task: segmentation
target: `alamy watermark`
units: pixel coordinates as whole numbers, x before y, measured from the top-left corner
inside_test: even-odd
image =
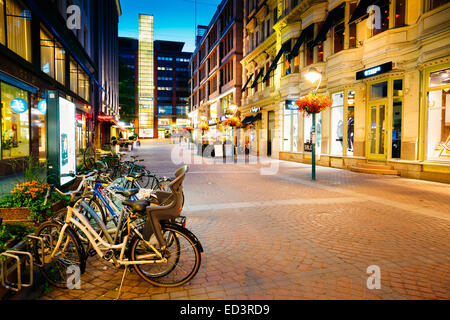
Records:
[[[66,270],[66,272],[68,276],[66,281],[66,285],[68,289],[72,290],[77,289],[81,289],[81,273],[80,269],[78,265],[70,265]]]
[[[71,5],[67,7],[67,12],[66,10],[67,16],[67,20],[66,24],[68,29],[73,30],[77,30],[81,29],[81,10],[79,6],[75,5]]]
[[[371,290],[376,289],[381,289],[381,270],[379,266],[375,265],[371,265],[367,267],[366,271],[369,276],[366,283],[367,284],[367,288]]]

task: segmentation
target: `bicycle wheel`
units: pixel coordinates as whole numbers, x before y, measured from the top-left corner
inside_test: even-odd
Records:
[[[40,269],[43,275],[49,283],[57,287],[63,288],[67,288],[69,284],[69,278],[76,270],[80,270],[80,276],[85,270],[86,262],[84,250],[76,234],[71,228],[67,228],[64,233],[62,241],[53,259],[51,255],[55,248],[62,228],[62,224],[55,221],[48,221],[41,225],[36,231],[36,236],[44,238],[44,248],[41,248],[41,243],[36,240],[34,247],[34,254],[36,261],[43,265]],[[41,255],[42,249],[44,252],[44,261],[41,261]]]
[[[163,235],[167,243],[167,248],[162,253],[168,262],[160,262],[154,251],[150,248],[138,237],[134,237],[130,245],[130,261],[154,260],[156,263],[142,264],[135,264],[134,268],[138,275],[144,280],[156,286],[163,287],[173,287],[182,285],[192,279],[198,271],[201,263],[201,255],[199,250],[191,236],[182,228],[172,225],[162,226]]]
[[[132,170],[131,172],[134,173],[142,174],[143,175],[139,178],[137,180],[141,188],[145,188],[149,185],[150,181],[150,176],[151,174],[144,168],[140,166],[135,165]]]

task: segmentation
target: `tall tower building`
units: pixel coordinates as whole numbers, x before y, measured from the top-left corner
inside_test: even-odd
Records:
[[[154,55],[153,32],[153,15],[139,14],[139,36],[138,59],[138,122],[136,126],[139,137],[144,138],[154,138]]]

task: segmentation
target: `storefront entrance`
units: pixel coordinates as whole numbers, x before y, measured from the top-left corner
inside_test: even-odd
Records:
[[[267,156],[271,156],[272,154],[272,143],[273,137],[275,133],[275,112],[273,111],[269,111],[268,114],[268,129],[267,138],[268,136],[267,145]]]
[[[369,117],[368,136],[367,143],[368,141],[368,150],[367,154],[369,159],[378,160],[386,160],[386,113],[387,100],[383,101],[371,102],[369,105],[368,113]]]

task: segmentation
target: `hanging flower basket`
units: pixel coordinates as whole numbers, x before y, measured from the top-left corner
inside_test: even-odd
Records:
[[[304,114],[309,114],[319,113],[327,108],[331,106],[332,102],[331,97],[327,95],[314,94],[310,94],[296,101],[296,104],[299,108],[299,112],[300,111]]]
[[[198,128],[203,132],[207,130],[209,130],[209,125],[205,122],[201,122],[203,123],[200,123]]]
[[[186,131],[191,132],[195,129],[192,127],[188,126],[183,129]]]
[[[238,117],[234,116],[233,116],[226,119],[222,122],[222,125],[227,126],[234,127],[238,127],[242,126],[242,123]]]

